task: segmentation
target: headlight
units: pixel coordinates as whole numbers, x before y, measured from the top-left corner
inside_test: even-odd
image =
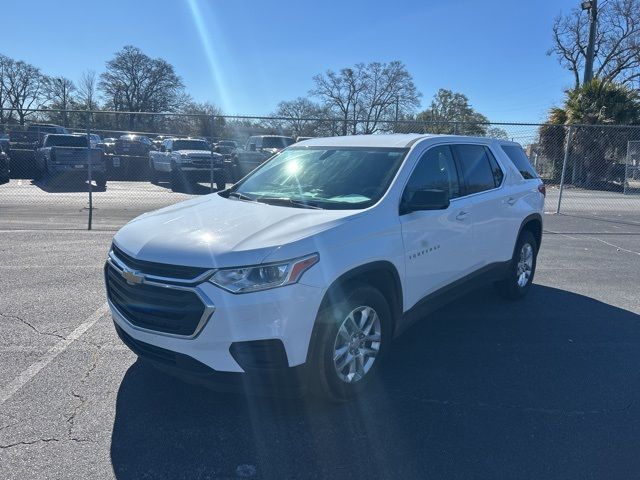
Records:
[[[319,261],[319,255],[316,253],[307,256],[283,262],[235,268],[223,269],[219,270],[211,277],[210,282],[234,294],[245,293],[269,289],[295,283],[301,278],[302,274]]]

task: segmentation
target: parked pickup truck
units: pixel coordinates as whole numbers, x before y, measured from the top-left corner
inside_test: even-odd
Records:
[[[247,141],[243,150],[236,151],[232,161],[232,168],[233,174],[231,179],[234,183],[245,176],[268,159],[285,148],[295,143],[295,141],[292,137],[273,135],[260,135],[258,136],[251,136]]]
[[[36,151],[36,179],[49,179],[57,175],[73,172],[83,172],[86,179],[90,156],[91,162],[92,177],[98,187],[105,188],[107,179],[105,163],[102,150],[88,145],[86,135],[56,134],[50,134],[45,137],[43,146]]]
[[[176,190],[186,183],[193,183],[199,181],[209,181],[213,170],[213,179],[218,190],[223,190],[226,186],[226,181],[224,157],[217,153],[212,153],[211,147],[206,141],[199,139],[168,138],[161,143],[159,151],[150,151],[149,156],[149,168],[151,173],[152,183],[157,183],[161,176],[169,177],[172,189]]]
[[[8,154],[11,158],[13,174],[18,178],[30,178],[33,174],[35,167],[35,151],[42,146],[45,136],[49,134],[67,134],[70,132],[64,127],[52,124],[38,123],[34,123],[27,126],[17,127],[9,132],[8,149]]]
[[[148,166],[149,152],[157,149],[148,137],[142,135],[132,134],[125,134],[116,140],[112,150],[112,154],[108,156],[107,166],[110,176],[126,179],[148,179]]]

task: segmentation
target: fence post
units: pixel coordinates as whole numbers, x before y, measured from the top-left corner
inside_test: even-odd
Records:
[[[557,207],[556,214],[560,213],[562,197],[563,193],[565,178],[566,168],[568,161],[570,152],[570,148],[573,134],[573,125],[570,125],[569,127],[567,139],[565,147],[564,157],[560,183],[560,187]]]
[[[88,183],[89,203],[88,226],[87,230],[92,230],[92,211],[93,207],[92,198],[92,152],[90,137],[91,123],[91,114],[89,111],[87,114],[86,132],[87,148],[87,154],[88,164],[87,168],[88,176]]]

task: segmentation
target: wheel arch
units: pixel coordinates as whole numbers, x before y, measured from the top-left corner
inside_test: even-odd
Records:
[[[542,215],[538,213],[533,214],[529,215],[522,221],[518,234],[516,238],[518,239],[523,231],[530,231],[533,235],[536,241],[538,251],[541,245],[542,235]]]
[[[396,328],[403,312],[403,297],[402,286],[399,273],[395,265],[388,261],[375,261],[361,265],[341,274],[329,287],[325,293],[318,310],[318,314],[328,308],[332,302],[338,302],[344,298],[344,294],[350,285],[361,283],[369,285],[379,290],[388,302],[391,312],[392,319],[391,331],[395,333]],[[307,356],[307,362],[315,344],[321,326],[320,322],[316,322],[313,329]]]

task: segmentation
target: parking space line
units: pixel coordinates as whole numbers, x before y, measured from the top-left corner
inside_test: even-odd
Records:
[[[109,311],[108,306],[105,304],[101,306],[69,335],[51,347],[41,359],[31,365],[7,385],[0,389],[0,405],[4,404],[10,398],[45,367],[59,355],[67,349],[73,342],[79,338],[101,318]]]

